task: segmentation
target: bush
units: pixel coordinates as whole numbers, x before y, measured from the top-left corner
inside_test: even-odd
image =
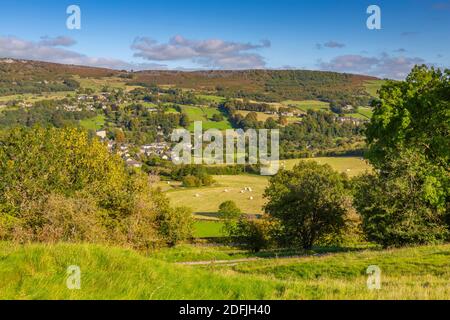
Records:
[[[194,176],[190,175],[183,177],[182,182],[182,186],[187,187],[200,187],[201,185],[201,180]]]
[[[355,206],[362,217],[362,227],[368,239],[384,246],[399,246],[415,244],[424,244],[442,242],[449,234],[448,227],[445,221],[447,208],[444,204],[448,185],[440,183],[446,175],[445,171],[427,162],[424,155],[414,152],[405,152],[389,158],[389,168],[385,167],[383,171],[379,171],[374,174],[364,176],[359,179],[354,201]]]
[[[109,153],[106,147],[96,139],[91,139],[86,132],[71,128],[63,129],[24,128],[12,130],[0,140],[0,228],[0,240],[10,240],[22,242],[40,241],[45,242],[67,241],[72,242],[104,242],[125,245],[140,249],[166,244],[172,245],[189,237],[189,221],[185,210],[171,209],[165,196],[159,191],[152,190],[147,177],[137,171],[132,170],[128,171],[122,159]]]
[[[229,220],[238,219],[241,215],[242,213],[240,209],[239,209],[234,201],[229,200],[224,202],[220,204],[218,213],[220,218],[225,220]]]
[[[254,252],[258,252],[262,249],[268,248],[272,243],[272,239],[271,232],[273,227],[273,223],[266,219],[248,219],[242,216],[237,222],[234,227],[229,230],[229,235],[232,239],[232,240],[237,242],[239,246],[243,247]]]

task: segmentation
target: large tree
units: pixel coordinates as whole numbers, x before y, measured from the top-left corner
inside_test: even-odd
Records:
[[[329,165],[321,165],[311,161],[302,161],[291,171],[282,170],[271,179],[268,187],[265,192],[265,196],[268,200],[265,210],[269,215],[279,221],[281,226],[281,232],[284,242],[290,245],[302,247],[308,249],[324,237],[339,234],[345,225],[346,219],[348,198],[345,176],[336,172]]]
[[[446,234],[446,221],[449,217],[450,172],[449,168],[450,136],[450,70],[444,72],[423,66],[416,66],[405,81],[397,82],[388,81],[379,92],[380,98],[374,104],[374,114],[367,129],[368,157],[375,170],[372,176],[364,177],[360,183],[355,202],[357,208],[363,218],[363,226],[367,235],[370,239],[387,246],[434,242],[443,239]]]
[[[377,168],[383,167],[390,156],[406,149],[412,149],[424,155],[429,162],[449,169],[450,145],[450,69],[443,72],[438,69],[429,69],[425,66],[415,66],[405,81],[394,82],[389,80],[382,88],[379,93],[380,98],[374,102],[374,113],[366,132],[369,148],[368,156],[372,164]]]

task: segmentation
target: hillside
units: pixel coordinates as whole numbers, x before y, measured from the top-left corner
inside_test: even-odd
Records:
[[[68,91],[72,91],[78,88],[80,79],[90,78],[107,79],[116,76],[121,76],[122,81],[130,85],[138,85],[151,86],[155,85],[168,86],[206,92],[213,92],[220,96],[234,98],[246,98],[264,101],[302,100],[341,101],[356,101],[362,106],[372,97],[366,89],[366,83],[378,80],[374,77],[331,72],[300,70],[255,70],[233,71],[196,71],[192,72],[170,71],[151,71],[129,72],[99,68],[59,64],[35,61],[7,59],[0,59],[0,95]]]
[[[264,101],[280,101],[289,99],[296,100],[307,100],[312,99],[329,101],[335,99],[347,99],[351,97],[370,97],[364,88],[365,81],[376,80],[374,77],[330,72],[301,70],[245,70],[243,71],[208,71],[186,72],[164,71],[145,71],[136,73],[133,83],[138,84],[145,84],[168,85],[183,88],[211,91],[216,91],[223,96],[240,98],[244,97]]]
[[[73,78],[74,76],[87,77],[107,77],[118,74],[118,71],[100,68],[96,68],[52,63],[26,60],[4,59],[0,59],[0,95],[8,95],[30,93],[55,92],[62,91],[71,91],[78,88],[78,84]]]
[[[267,259],[252,260],[229,266],[222,265],[203,267],[177,265],[172,262],[171,250],[167,249],[163,252],[146,257],[130,250],[94,245],[79,245],[71,244],[18,246],[7,243],[0,243],[0,299],[258,299],[446,299],[450,296],[449,245],[411,248],[382,251],[370,251],[338,253],[320,257]],[[369,265],[377,265],[382,269],[381,290],[368,291],[366,270]],[[66,286],[66,269],[73,264],[81,268],[81,290],[68,290]],[[216,248],[202,248],[204,256],[213,260]]]

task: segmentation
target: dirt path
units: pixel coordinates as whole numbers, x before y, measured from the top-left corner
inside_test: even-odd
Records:
[[[183,265],[189,265],[193,266],[198,265],[224,265],[222,266],[235,265],[241,263],[256,261],[266,260],[285,259],[294,259],[310,257],[319,257],[329,255],[332,253],[324,253],[322,254],[304,255],[288,256],[272,257],[264,258],[254,257],[246,258],[231,260],[216,260],[202,261],[180,262],[176,262],[176,264]]]

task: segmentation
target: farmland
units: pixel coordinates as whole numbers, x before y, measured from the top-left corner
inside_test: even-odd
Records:
[[[100,130],[104,125],[105,121],[105,117],[103,115],[99,115],[90,119],[81,120],[80,123],[81,126],[86,129],[91,130]]]
[[[242,211],[247,214],[261,214],[263,205],[266,203],[263,197],[264,190],[269,182],[267,177],[252,175],[223,175],[221,176],[214,176],[215,184],[209,187],[195,188],[182,188],[178,185],[174,185],[170,188],[166,188],[168,196],[174,206],[186,205],[192,208],[197,218],[206,219],[214,218],[220,204],[225,201],[230,200],[236,202]],[[324,158],[304,159],[293,159],[281,161],[281,168],[291,169],[300,161],[316,161],[321,164],[328,164],[336,170],[340,172],[344,172],[350,176],[355,176],[371,169],[366,161],[356,157],[322,157]],[[246,191],[240,192],[247,187],[251,187],[252,192]]]
[[[181,188],[177,190],[168,191],[167,194],[173,206],[178,206],[183,205],[191,207],[197,216],[202,218],[210,216],[216,213],[220,204],[225,201],[230,200],[237,202],[244,213],[255,214],[262,213],[261,209],[264,204],[263,192],[268,182],[266,177],[251,175],[233,175],[229,176],[213,176],[216,183],[212,187],[194,188]],[[241,193],[241,190],[248,186],[252,187],[252,192]],[[252,201],[249,197],[253,197]]]
[[[382,85],[386,83],[386,81],[384,80],[368,80],[364,82],[364,86],[367,93],[368,92],[371,96],[376,97],[378,97],[378,93],[377,92],[381,87]]]
[[[309,100],[297,101],[291,100],[287,100],[282,102],[282,105],[287,106],[291,106],[299,109],[305,112],[309,110],[313,110],[318,111],[318,110],[325,111],[329,111],[329,103],[315,100]]]
[[[188,129],[192,131],[194,130],[194,121],[201,121],[203,130],[214,129],[222,130],[231,129],[232,127],[229,121],[225,118],[221,121],[216,122],[210,119],[216,114],[220,114],[220,111],[216,108],[201,106],[181,106],[182,112],[186,113],[191,123]]]

